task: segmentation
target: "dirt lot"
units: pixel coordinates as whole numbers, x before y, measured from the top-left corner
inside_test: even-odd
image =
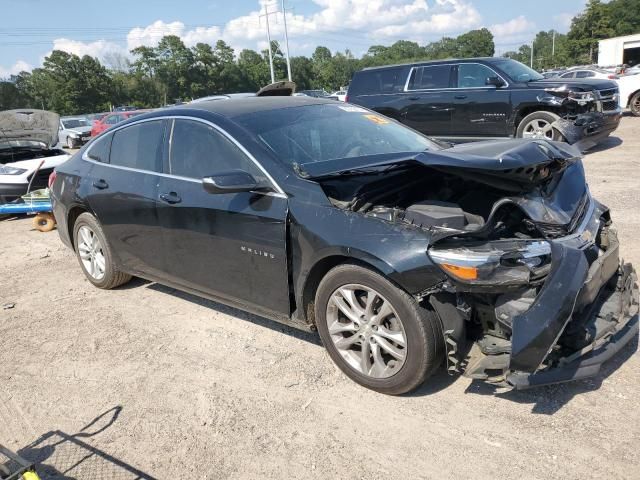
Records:
[[[482,384],[440,373],[414,395],[395,399],[368,391],[351,382],[334,367],[315,336],[299,332],[222,305],[139,280],[115,291],[99,291],[86,282],[72,253],[61,245],[56,232],[45,234],[32,230],[30,219],[0,221],[0,305],[11,303],[16,307],[0,311],[0,442],[45,466],[48,478],[118,479],[154,477],[159,478],[516,478],[640,478],[640,409],[640,357],[632,344],[595,379],[523,392],[496,393]],[[623,255],[640,267],[640,195],[637,188],[640,171],[640,118],[625,117],[615,136],[585,159],[591,191],[611,207],[621,238]],[[105,412],[104,416],[82,432],[83,427]]]

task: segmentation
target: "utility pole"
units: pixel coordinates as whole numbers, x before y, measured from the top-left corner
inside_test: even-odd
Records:
[[[266,17],[266,27],[268,43],[268,48],[269,60],[271,79],[271,83],[275,83],[274,69],[273,64],[273,56],[272,52],[271,39],[269,23],[269,17],[270,13],[268,11],[266,3],[264,7],[266,12],[259,17]]]
[[[290,61],[289,46],[288,33],[287,26],[286,13],[285,0],[282,0],[282,12],[284,20],[285,45],[286,51],[286,57],[287,67],[288,79],[291,83],[292,77]]]
[[[556,34],[555,30],[553,30],[552,37],[552,59],[554,58],[555,52],[555,40]]]
[[[530,63],[530,67],[533,68],[534,49],[534,40],[532,40],[531,43],[531,50]]]

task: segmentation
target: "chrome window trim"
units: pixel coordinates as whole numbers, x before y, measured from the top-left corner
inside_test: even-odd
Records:
[[[245,156],[249,158],[268,179],[276,191],[274,192],[255,192],[276,197],[288,198],[284,191],[267,171],[248,150],[231,135],[219,126],[208,120],[187,115],[165,115],[163,116],[142,119],[108,130],[108,134],[113,134],[122,129],[135,125],[151,121],[175,119],[182,119],[200,122],[212,127],[219,132],[234,144]],[[196,183],[201,183],[201,179],[198,179],[176,175],[115,165],[109,163],[99,162],[87,157],[93,145],[100,140],[96,139],[82,154],[81,159],[85,161],[128,171],[152,174],[168,178],[173,178],[190,181]],[[173,126],[171,133],[173,136]]]
[[[419,68],[423,68],[441,66],[458,66],[462,64],[472,64],[484,66],[494,72],[505,84],[502,88],[505,88],[510,86],[509,82],[501,75],[488,65],[477,62],[463,62],[459,63],[452,63],[428,65],[422,65],[414,66],[411,68],[407,77],[403,91],[406,92],[417,92],[442,91],[465,90],[491,89],[490,86],[476,87],[451,87],[441,88],[419,89],[409,89],[408,87],[411,76],[414,70]]]

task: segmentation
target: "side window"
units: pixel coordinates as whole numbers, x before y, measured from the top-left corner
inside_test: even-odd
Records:
[[[561,74],[561,78],[575,78],[575,72],[568,72],[562,75]]]
[[[174,124],[171,136],[170,151],[169,173],[175,175],[198,179],[218,173],[234,170],[242,170],[251,174],[260,182],[268,182],[261,170],[232,142],[216,129],[201,122],[177,119]]]
[[[416,68],[414,69],[409,82],[408,90],[429,89],[434,89],[451,88],[450,81],[452,68],[451,65],[435,65]]]
[[[163,143],[164,123],[163,119],[135,124],[114,132],[111,145],[110,164],[154,172],[161,172],[161,152]]]
[[[470,88],[485,87],[487,86],[486,81],[488,77],[496,77],[497,75],[493,70],[486,66],[481,64],[470,63],[468,64],[458,64],[457,88]]]
[[[594,75],[594,73],[590,71],[578,71],[580,72],[576,72],[576,78],[586,78],[593,77]]]
[[[113,125],[119,122],[119,115],[109,115],[105,120],[104,124],[105,123],[109,125]]]
[[[109,163],[109,157],[111,146],[112,139],[113,135],[109,133],[108,135],[99,137],[98,139],[94,141],[87,154],[88,157],[93,160],[104,163]]]

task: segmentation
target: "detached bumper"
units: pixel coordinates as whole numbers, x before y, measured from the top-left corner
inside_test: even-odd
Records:
[[[619,109],[604,113],[596,112],[578,115],[575,119],[571,120],[559,119],[552,125],[564,136],[568,143],[574,145],[582,151],[588,150],[610,135],[619,125],[623,110]]]
[[[638,337],[639,329],[638,306],[638,290],[635,273],[630,265],[626,264],[621,267],[617,274],[616,290],[603,291],[597,298],[584,319],[579,319],[586,331],[593,335],[594,339],[592,343],[562,359],[558,366],[545,370],[532,373],[514,372],[507,374],[506,381],[516,389],[521,389],[582,379],[597,375],[603,363],[611,359],[626,345]]]

